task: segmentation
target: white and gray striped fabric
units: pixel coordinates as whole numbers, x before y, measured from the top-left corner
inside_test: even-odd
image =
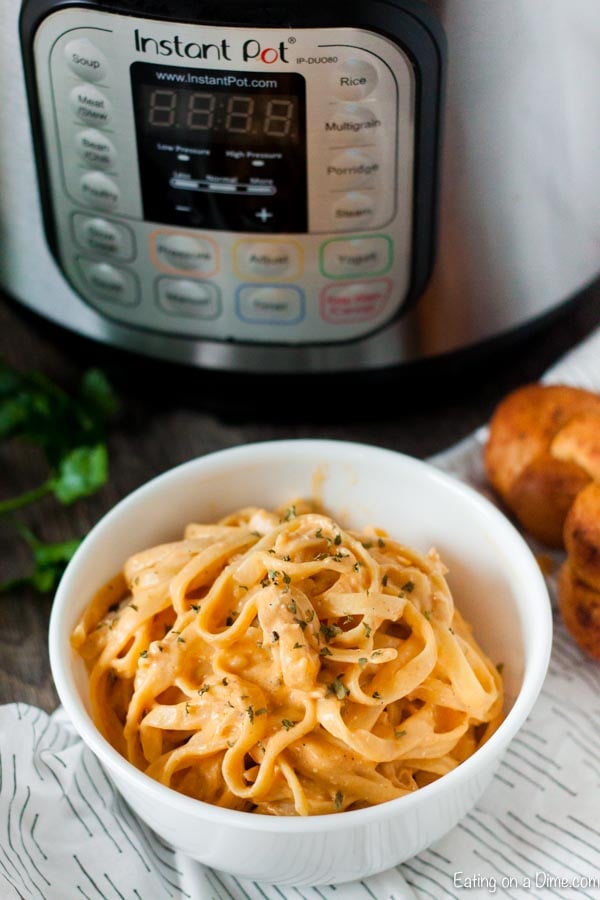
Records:
[[[513,898],[600,898],[600,665],[582,656],[555,614],[555,635],[551,662],[543,690],[530,717],[510,747],[494,780],[475,810],[441,841],[396,869],[358,883],[316,888],[286,888],[246,882],[205,868],[177,854],[139,821],[119,796],[90,751],[84,747],[60,709],[50,716],[36,708],[18,703],[0,707],[0,900],[23,898],[41,900],[169,900],[278,900],[297,897],[307,900],[438,900],[497,896]],[[549,372],[545,380],[575,384],[600,391],[600,329]],[[486,493],[481,457],[485,428],[432,461]],[[554,598],[555,583],[548,581]]]

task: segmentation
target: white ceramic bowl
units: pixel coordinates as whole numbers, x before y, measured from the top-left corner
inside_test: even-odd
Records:
[[[168,471],[127,496],[97,524],[82,543],[62,578],[53,606],[49,639],[51,668],[60,699],[78,732],[96,755],[134,812],[171,845],[208,866],[259,881],[299,886],[341,882],[362,878],[407,860],[449,831],[476,803],[493,776],[506,749],[534,705],[545,676],[551,647],[551,608],[544,581],[528,545],[506,518],[478,493],[426,463],[395,452],[366,445],[326,440],[294,440],[257,443],[212,453]],[[459,609],[474,626],[476,637],[493,661],[504,664],[507,719],[486,744],[451,773],[408,796],[365,809],[315,817],[271,817],[217,808],[180,794],[153,781],[121,757],[98,732],[89,714],[87,679],[83,663],[69,647],[70,633],[93,594],[118,570],[131,553],[180,536],[188,520],[210,521],[244,505],[276,506],[316,492],[342,524],[358,528],[371,524],[382,527],[399,540],[423,552],[435,545],[449,568],[449,583]]]

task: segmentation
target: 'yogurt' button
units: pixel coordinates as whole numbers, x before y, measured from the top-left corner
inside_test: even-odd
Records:
[[[107,169],[114,168],[116,161],[117,153],[115,148],[109,138],[96,129],[87,129],[78,133],[75,138],[76,147],[79,155],[86,165],[96,169]]]
[[[94,125],[101,127],[109,123],[111,116],[111,103],[98,88],[90,84],[82,84],[74,87],[70,94],[70,102],[72,110],[79,120],[87,124]]]
[[[134,243],[133,234],[130,229],[120,223],[116,223],[100,217],[91,217],[77,212],[73,218],[73,225],[76,241],[85,249],[117,259],[130,259],[134,254]]]
[[[66,61],[73,72],[79,77],[86,81],[93,82],[100,82],[107,75],[108,64],[105,55],[87,38],[78,38],[68,42],[64,49]]]
[[[376,198],[364,192],[347,192],[337,199],[332,208],[332,215],[333,225],[336,230],[355,230],[368,225],[372,222],[376,212]]]
[[[331,156],[326,166],[326,173],[329,185],[333,189],[348,189],[365,186],[371,183],[380,171],[380,163],[365,151],[354,148],[349,148]]]
[[[120,197],[120,192],[114,181],[102,172],[94,171],[82,176],[80,180],[80,188],[81,196],[86,205],[100,209],[107,210],[114,210],[118,205]]]
[[[368,96],[376,88],[378,81],[378,76],[374,65],[364,60],[355,58],[349,58],[339,65],[333,74],[333,90],[336,97],[345,100],[360,100]]]
[[[209,282],[193,281],[182,279],[160,278],[157,285],[158,304],[166,312],[172,315],[202,319],[214,319],[218,317],[221,311],[221,303],[217,286]]]
[[[377,235],[370,237],[328,240],[321,248],[321,266],[324,275],[335,278],[345,276],[382,274],[388,270],[392,261],[392,243],[390,238],[384,235]]]
[[[137,282],[131,272],[104,262],[99,262],[80,257],[79,264],[85,280],[89,287],[97,294],[104,298],[123,305],[130,306],[136,305],[139,299]]]
[[[217,266],[217,252],[216,245],[211,241],[205,238],[199,238],[185,234],[158,232],[154,238],[154,251],[158,267],[164,266],[170,269],[202,273],[207,275],[215,273]]]

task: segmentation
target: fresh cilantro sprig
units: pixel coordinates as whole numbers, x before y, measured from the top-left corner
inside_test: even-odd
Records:
[[[105,436],[107,423],[119,406],[111,387],[102,371],[92,369],[86,372],[76,393],[69,394],[41,373],[33,371],[20,372],[0,358],[0,440],[19,439],[40,447],[48,466],[48,475],[42,483],[16,496],[0,500],[0,515],[12,523],[31,549],[34,566],[33,573],[0,585],[0,592],[28,585],[43,593],[53,590],[79,543],[77,539],[51,544],[43,543],[12,514],[50,494],[62,505],[68,505],[95,492],[107,481],[109,468],[108,453]]]

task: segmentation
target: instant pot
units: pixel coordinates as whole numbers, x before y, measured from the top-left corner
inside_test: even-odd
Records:
[[[272,0],[268,2],[172,0],[78,0],[5,0],[0,7],[0,286],[16,300],[73,332],[144,355],[224,372],[320,372],[379,370],[459,352],[540,320],[581,292],[600,274],[600,13],[597,0],[353,0]]]

